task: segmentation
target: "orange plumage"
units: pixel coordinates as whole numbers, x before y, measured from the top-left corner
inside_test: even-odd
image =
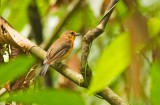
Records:
[[[40,76],[44,76],[46,73],[50,64],[54,64],[52,63],[60,61],[62,60],[68,56],[71,52],[73,48],[74,44],[74,41],[77,35],[78,37],[78,35],[76,32],[69,30],[65,32],[59,37],[61,38],[59,38],[53,43],[49,49],[48,48],[47,54],[45,58],[43,63],[44,65],[41,71],[40,72]]]

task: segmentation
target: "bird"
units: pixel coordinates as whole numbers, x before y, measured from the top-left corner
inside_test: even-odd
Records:
[[[74,44],[74,41],[77,35],[78,36],[81,34],[74,32],[76,31],[70,30],[68,30],[66,31],[51,45],[47,51],[46,57],[45,58],[43,62],[43,66],[39,74],[41,76],[45,76],[46,73],[49,67],[49,65],[56,63],[54,62],[59,62],[66,58],[71,52],[73,48]]]

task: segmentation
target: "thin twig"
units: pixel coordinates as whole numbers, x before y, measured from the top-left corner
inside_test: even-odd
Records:
[[[104,30],[113,10],[114,9],[116,4],[117,4],[118,0],[111,0],[109,5],[104,15],[98,25],[94,29],[90,30],[84,35],[82,47],[81,63],[81,74],[83,75],[86,87],[88,87],[91,77],[92,73],[92,72],[89,68],[88,70],[89,65],[88,67],[88,63],[87,61],[90,50],[91,45],[93,40],[98,37],[101,33],[103,33]]]
[[[98,28],[102,30],[104,30],[109,19],[111,14],[113,11],[118,1],[119,0],[111,0],[109,6],[108,6],[106,11],[104,15],[99,23],[97,27]]]

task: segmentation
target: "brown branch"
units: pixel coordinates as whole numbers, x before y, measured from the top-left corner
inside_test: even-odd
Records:
[[[4,19],[0,17],[0,43],[4,43],[13,44],[18,47],[19,47],[24,51],[29,51],[34,55],[38,57],[43,60],[46,55],[46,52],[41,48],[36,45],[27,39],[23,37],[8,24]],[[52,67],[57,71],[75,83],[80,86],[85,87],[84,83],[84,79],[83,79],[82,75],[74,71],[67,66],[61,63],[57,63],[53,65],[50,66]],[[110,89],[108,87],[107,89],[100,92],[99,95],[103,98],[110,103],[114,105],[129,105],[128,103],[124,101],[115,93]]]
[[[102,30],[104,30],[109,19],[118,1],[119,0],[111,0],[108,7],[107,8],[107,9],[104,15],[99,23],[97,27],[98,28]]]
[[[84,35],[82,48],[81,63],[81,74],[83,75],[86,87],[88,87],[89,83],[91,78],[92,72],[89,68],[88,70],[89,65],[88,67],[88,63],[87,61],[90,50],[91,45],[93,40],[98,37],[102,32],[103,34],[103,32],[110,17],[112,12],[115,7],[116,3],[117,5],[118,0],[111,0],[107,9],[104,16],[103,17],[97,26],[98,27],[93,28],[95,29],[90,30]]]
[[[123,100],[122,99],[121,97],[120,97],[116,94],[108,87],[107,88],[98,93],[98,94],[104,98],[106,100],[112,105],[130,105],[130,104]]]

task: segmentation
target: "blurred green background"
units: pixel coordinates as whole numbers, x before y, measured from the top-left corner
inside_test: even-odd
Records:
[[[160,89],[160,82],[159,84],[160,76],[160,0],[120,0],[116,6],[106,27],[102,35],[99,36],[92,44],[92,45],[88,61],[94,75],[89,89],[91,93],[98,91],[106,87],[107,85],[125,100],[126,100],[133,105],[159,105]],[[75,45],[72,54],[63,62],[77,72],[79,72],[80,64],[81,49],[83,37],[88,30],[96,27],[104,14],[110,0],[38,0],[1,0],[0,15],[10,23],[12,27],[24,36],[45,49],[47,49],[53,41],[59,37],[64,30],[74,30],[77,32],[82,33],[82,36],[76,38]],[[87,90],[77,86],[53,70],[50,70],[45,78],[37,78],[36,89],[45,89],[41,98],[43,101],[28,99],[28,103],[46,104],[47,99],[52,104],[52,98],[56,96],[57,100],[62,98],[60,94],[68,99],[67,100],[58,104],[70,105],[72,103],[80,102],[80,105],[86,104],[87,105],[107,105],[106,101],[98,98],[93,95],[88,95]],[[0,66],[0,84],[1,88],[7,80],[11,81],[15,80],[15,77],[19,75],[6,77],[6,80],[2,81],[6,74],[3,70],[4,66]],[[40,94],[32,95],[34,87],[33,84],[29,87],[30,94],[25,93],[33,98],[42,95]],[[21,102],[23,101],[16,97],[24,97],[23,95],[17,93],[18,95],[3,100],[16,100]],[[7,63],[9,67],[4,69],[9,71],[13,68],[17,67],[17,65],[10,65]],[[50,92],[54,88],[59,89],[54,91],[53,92],[53,97],[50,93],[47,97],[46,93]],[[60,88],[68,89],[71,91],[67,91],[68,97],[63,93],[67,92]],[[7,59],[8,54],[3,54],[3,58]],[[25,74],[27,68],[22,66],[23,70]],[[21,60],[28,60],[24,58],[20,58],[19,65]],[[33,66],[33,61],[29,61]],[[27,99],[22,102],[26,103]],[[3,96],[7,98],[7,95]],[[75,101],[71,102],[71,101],[75,99]]]

